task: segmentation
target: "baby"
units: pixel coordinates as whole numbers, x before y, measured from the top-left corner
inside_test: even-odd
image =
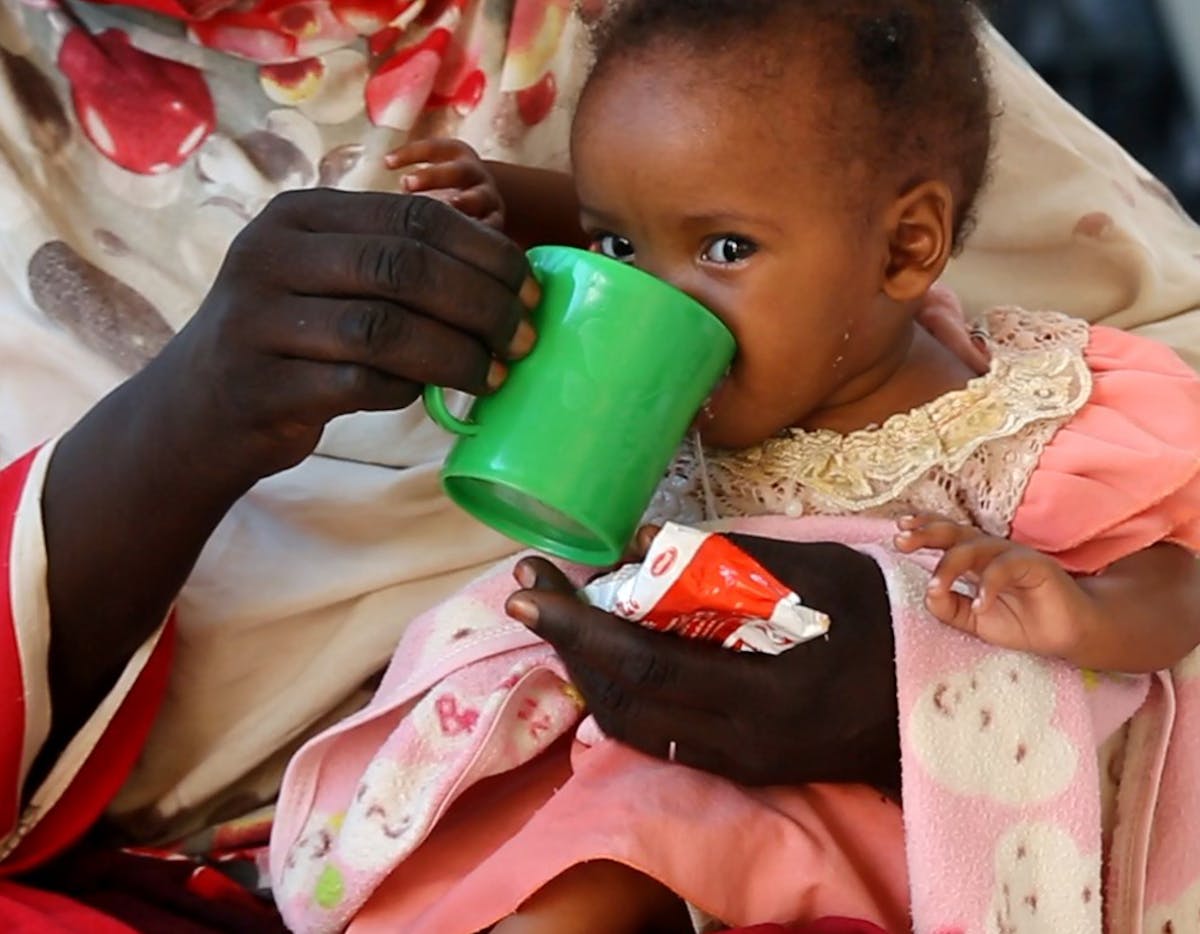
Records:
[[[1194,595],[1200,517],[1200,380],[1168,351],[1131,336],[1051,313],[993,310],[969,331],[953,297],[935,284],[970,228],[973,204],[986,175],[993,115],[976,35],[978,12],[966,0],[629,0],[598,31],[595,66],[579,101],[571,139],[574,180],[583,230],[591,248],[663,278],[700,301],[725,321],[738,339],[738,357],[699,421],[704,452],[685,450],[659,500],[684,520],[755,514],[875,515],[898,521],[897,548],[943,552],[926,597],[935,617],[998,645],[1066,659],[1081,667],[1138,672],[1170,667],[1200,642]],[[563,873],[495,932],[638,931],[683,925],[674,896],[647,876],[613,863],[588,863]],[[443,188],[467,211],[499,223],[504,207],[485,167],[461,144],[449,142],[398,152],[392,164],[435,163],[408,176],[408,190]],[[529,606],[517,595],[509,610],[520,619]],[[599,911],[620,904],[625,922]]]

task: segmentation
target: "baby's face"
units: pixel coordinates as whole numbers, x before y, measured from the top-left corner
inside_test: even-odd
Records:
[[[864,167],[838,162],[822,139],[821,121],[802,100],[765,102],[747,92],[720,90],[721,68],[639,59],[617,61],[586,90],[573,130],[572,157],[584,228],[596,250],[638,266],[687,292],[724,320],[738,340],[738,353],[729,376],[716,392],[699,427],[707,444],[732,448],[751,446],[861,390],[863,378],[896,335],[890,325],[881,327],[880,283],[886,264],[887,236],[870,193],[850,190],[858,173],[864,190],[873,179]],[[759,92],[759,98],[778,93],[777,88]]]

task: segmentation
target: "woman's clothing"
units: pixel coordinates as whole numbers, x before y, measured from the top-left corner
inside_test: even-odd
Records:
[[[0,515],[6,573],[0,588],[0,663],[16,697],[1,710],[0,856],[10,853],[64,788],[21,789],[48,727],[46,572],[38,498],[53,439],[118,382],[142,365],[198,307],[234,234],[279,190],[314,185],[399,190],[398,174],[384,170],[381,156],[411,134],[461,134],[488,158],[564,167],[571,94],[577,82],[579,25],[562,2],[522,1],[502,8],[487,2],[274,3],[254,31],[244,11],[187,25],[118,6],[56,6],[0,0],[0,445],[1,483],[14,507]],[[103,783],[85,783],[95,800],[73,822],[80,831],[123,785],[112,813],[141,837],[175,837],[209,823],[273,798],[283,761],[305,732],[363,702],[360,686],[381,668],[406,621],[514,547],[454,508],[440,493],[435,473],[449,440],[417,407],[406,412],[346,417],[329,426],[316,457],[258,485],[216,530],[178,602],[170,689],[162,689],[166,650],[147,644],[90,728],[63,756],[62,780],[89,759],[110,761]],[[119,756],[95,745],[117,710],[138,729],[121,731]],[[291,63],[267,54],[280,35],[304,39]],[[57,833],[53,845],[26,848],[30,860],[62,847]],[[402,9],[406,17],[396,26],[374,21]],[[132,695],[144,666],[153,684]],[[187,30],[202,33],[206,49],[188,39]],[[256,54],[251,62],[216,50]]]

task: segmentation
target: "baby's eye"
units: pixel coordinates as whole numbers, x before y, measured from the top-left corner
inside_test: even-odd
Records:
[[[721,264],[733,264],[746,260],[757,251],[757,245],[747,238],[734,235],[724,235],[713,240],[705,247],[701,258],[706,261]]]
[[[624,263],[632,263],[635,256],[634,246],[630,240],[615,234],[603,233],[593,237],[591,248],[595,251]]]

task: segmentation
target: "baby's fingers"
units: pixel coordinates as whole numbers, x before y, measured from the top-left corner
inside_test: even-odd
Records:
[[[893,541],[898,550],[906,553],[925,548],[943,550],[966,543],[983,536],[982,532],[972,526],[935,516],[923,514],[903,517],[896,522],[900,530]]]
[[[973,635],[983,637],[979,630],[980,620],[985,608],[978,595],[973,598],[952,589],[954,582],[968,576],[980,581],[986,578],[989,570],[1005,553],[1009,546],[1007,541],[978,533],[975,539],[947,550],[931,578],[926,591],[925,604],[930,613],[943,623]]]
[[[935,569],[929,585],[929,590],[949,590],[955,581],[970,573],[980,579],[988,565],[1011,546],[1006,540],[978,534],[975,538],[966,543],[949,548],[945,553]]]
[[[450,197],[449,203],[463,213],[499,230],[504,230],[504,208],[499,196],[490,186],[478,186],[465,191],[457,192]]]
[[[622,558],[622,563],[631,563],[643,561],[652,546],[654,540],[662,529],[659,525],[649,524],[639,527],[632,541],[626,546]]]
[[[406,191],[414,193],[418,192],[450,189],[467,190],[489,181],[482,167],[463,162],[451,162],[426,165],[405,172],[401,182]]]
[[[388,168],[393,169],[424,163],[447,163],[465,159],[472,161],[479,161],[474,149],[464,142],[453,138],[430,138],[409,142],[385,155],[384,160]]]
[[[971,598],[948,588],[931,588],[927,590],[925,597],[925,605],[930,614],[944,624],[974,635],[976,619],[973,609]]]
[[[1001,593],[1028,590],[1045,583],[1047,576],[1039,565],[1039,556],[1025,549],[1013,548],[999,554],[985,567],[980,575],[978,591],[974,606],[978,612],[986,612],[992,608]]]

